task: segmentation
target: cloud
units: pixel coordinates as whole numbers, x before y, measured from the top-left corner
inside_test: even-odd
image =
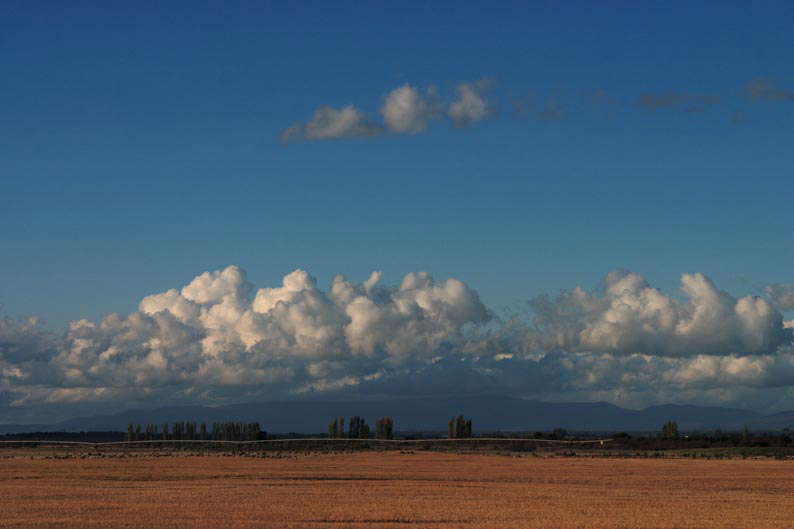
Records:
[[[690,114],[695,114],[705,112],[711,106],[719,102],[719,97],[715,95],[698,95],[669,92],[661,93],[646,93],[641,95],[639,99],[640,106],[644,108],[652,111],[660,109],[669,109],[678,110]]]
[[[370,121],[366,115],[351,104],[340,109],[327,106],[317,107],[310,121],[296,123],[282,131],[279,136],[279,140],[284,143],[345,138],[368,138],[389,135],[417,134],[425,131],[431,119],[440,117],[442,104],[439,100],[434,87],[428,89],[424,97],[416,87],[410,84],[405,84],[390,91],[385,98],[380,110],[383,123]],[[481,120],[490,112],[490,107],[482,95],[491,84],[490,80],[484,79],[473,83],[465,82],[458,85],[456,91],[458,99],[448,105],[447,115],[458,127]]]
[[[56,346],[55,338],[41,327],[41,319],[36,316],[29,316],[25,318],[12,318],[7,316],[0,319],[0,366],[3,361],[10,362],[17,362],[37,358],[46,358]]]
[[[491,111],[490,107],[483,94],[490,86],[492,82],[488,79],[482,79],[473,83],[469,82],[462,82],[456,87],[457,99],[448,105],[447,115],[457,127],[465,126],[481,120]]]
[[[407,83],[389,93],[381,109],[381,113],[389,130],[396,134],[415,134],[423,131],[427,126],[427,122],[431,115],[431,107],[421,96],[416,88]]]
[[[752,102],[761,100],[772,101],[794,101],[794,91],[786,90],[780,90],[776,88],[774,81],[767,78],[757,77],[748,82],[745,88],[745,92]]]
[[[790,284],[774,284],[769,286],[765,290],[766,294],[783,310],[794,310],[794,285]]]
[[[356,109],[352,104],[339,109],[327,106],[322,106],[316,109],[310,121],[306,123],[297,123],[282,131],[279,137],[280,141],[284,143],[300,140],[321,140],[345,138],[366,137],[378,136],[384,132],[382,126],[369,122],[365,114]]]
[[[773,351],[788,340],[791,335],[783,330],[782,315],[768,300],[750,296],[738,299],[717,288],[709,278],[701,274],[685,274],[681,276],[681,291],[690,299],[681,301],[651,287],[641,275],[625,271],[614,271],[605,278],[603,293],[587,292],[580,288],[564,292],[555,298],[541,297],[533,300],[538,346],[547,350],[560,349],[625,354],[638,353],[667,356],[690,356],[700,354],[755,354]]]
[[[2,318],[0,329],[0,405],[13,408],[78,403],[224,402],[329,393],[396,394],[438,394],[482,391],[522,396],[603,395],[613,391],[647,400],[676,391],[692,395],[745,388],[761,389],[794,387],[794,351],[792,329],[772,302],[756,297],[737,298],[719,289],[703,274],[685,274],[680,278],[684,300],[662,293],[636,272],[610,272],[599,289],[588,291],[580,287],[531,300],[532,318],[497,318],[484,305],[476,291],[456,278],[437,280],[425,273],[408,273],[397,285],[383,285],[379,271],[357,284],[337,275],[324,291],[304,269],[286,274],[280,285],[255,289],[242,268],[232,266],[201,274],[183,287],[144,297],[130,315],[110,314],[98,321],[77,320],[59,335],[44,330],[37,318]],[[787,287],[772,286],[768,292],[778,303]]]

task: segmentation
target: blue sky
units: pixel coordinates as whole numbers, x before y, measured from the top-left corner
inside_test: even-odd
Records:
[[[791,101],[749,103],[743,87],[754,77],[771,77],[780,88],[794,89],[790,26],[794,11],[786,2],[748,9],[745,3],[606,4],[596,8],[586,3],[520,5],[344,3],[333,7],[325,3],[149,8],[101,2],[68,7],[58,3],[4,3],[0,18],[3,118],[0,122],[3,244],[3,302],[5,313],[41,313],[54,324],[133,308],[142,295],[185,282],[199,272],[233,264],[245,266],[257,283],[270,284],[298,266],[308,269],[325,284],[336,272],[363,279],[374,268],[393,278],[417,270],[465,279],[494,306],[516,306],[535,293],[595,283],[613,267],[638,269],[661,287],[674,287],[681,272],[705,271],[727,289],[750,293],[754,287],[792,278],[791,216],[794,108]],[[375,112],[388,91],[406,82],[450,94],[458,81],[492,77],[496,115],[462,131],[439,124],[422,135],[395,138],[351,139],[283,146],[274,141],[281,128],[310,117],[317,105],[351,105]],[[701,115],[637,106],[641,93],[715,94],[721,100]],[[551,122],[514,116],[510,101],[532,91],[557,95],[566,117]],[[617,102],[614,112],[590,109],[579,93],[600,90]],[[747,114],[748,123],[733,123],[737,110]]]
[[[458,278],[477,291],[487,308],[500,315],[527,311],[530,298],[580,286],[594,290],[613,268],[631,269],[677,299],[681,273],[703,273],[734,296],[761,295],[767,285],[792,283],[794,248],[791,238],[794,153],[794,65],[791,32],[794,4],[768,1],[759,7],[743,2],[510,2],[495,6],[471,2],[269,2],[213,3],[21,2],[6,0],[0,6],[0,246],[0,315],[40,314],[50,329],[63,329],[70,320],[134,311],[144,296],[187,284],[200,273],[238,264],[257,287],[279,286],[282,277],[297,268],[308,270],[324,289],[338,272],[359,283],[380,269],[387,284],[398,284],[406,273],[424,271],[437,278]],[[406,83],[442,108],[422,132],[285,143],[277,141],[287,126],[309,122],[317,108],[352,106],[376,121],[387,94]],[[458,128],[443,115],[461,83],[480,81],[488,115]],[[752,98],[747,86],[760,79],[767,92]]]

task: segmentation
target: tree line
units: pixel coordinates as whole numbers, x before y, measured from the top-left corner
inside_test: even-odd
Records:
[[[350,418],[347,432],[345,432],[345,421],[343,416],[331,418],[328,425],[328,438],[333,439],[371,439],[371,433],[370,428],[365,418],[358,416],[354,416]],[[394,432],[393,421],[390,417],[384,417],[376,421],[375,436],[376,439],[393,439]]]
[[[142,433],[140,424],[129,424],[127,430],[126,441],[141,441],[196,440],[235,441],[239,442],[248,441],[254,441],[266,438],[266,432],[261,431],[259,422],[221,421],[212,423],[212,429],[208,431],[206,422],[197,423],[197,421],[175,421],[171,423],[165,422],[158,434],[158,424],[146,424]]]

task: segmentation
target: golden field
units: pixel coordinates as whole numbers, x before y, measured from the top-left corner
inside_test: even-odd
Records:
[[[0,526],[15,529],[48,528],[358,528],[419,526],[425,528],[609,528],[781,528],[794,526],[794,462],[766,460],[721,460],[569,458],[517,457],[428,453],[373,452],[336,455],[308,455],[280,458],[257,458],[214,455],[157,457],[145,454],[135,457],[56,459],[22,456],[0,459]]]

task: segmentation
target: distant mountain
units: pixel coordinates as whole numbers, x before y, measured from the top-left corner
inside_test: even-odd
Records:
[[[680,430],[742,430],[745,425],[754,430],[777,430],[794,425],[794,410],[766,416],[752,411],[731,408],[671,405],[655,406],[640,410],[629,410],[607,403],[552,403],[493,396],[446,398],[402,398],[371,401],[298,401],[237,404],[219,407],[193,406],[179,406],[127,411],[116,414],[78,418],[47,425],[0,424],[0,433],[15,433],[35,431],[124,431],[129,423],[155,423],[159,425],[177,420],[216,421],[227,420],[258,421],[265,430],[275,433],[301,432],[306,433],[323,433],[332,417],[357,415],[365,417],[371,425],[381,416],[393,417],[397,431],[445,431],[448,419],[462,414],[472,419],[476,431],[546,431],[559,427],[571,431],[657,431],[665,421],[676,420]]]

